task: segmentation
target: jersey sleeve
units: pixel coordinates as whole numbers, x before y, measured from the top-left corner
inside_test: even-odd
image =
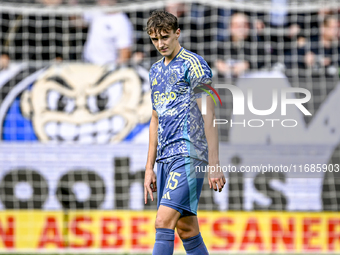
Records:
[[[96,16],[100,16],[102,14],[98,11],[86,11],[85,13],[84,11],[83,17],[84,21],[89,24],[90,23],[91,23]]]
[[[213,94],[213,92],[207,88],[204,84],[211,85],[212,83],[212,72],[209,66],[203,58],[194,57],[196,58],[191,58],[191,59],[188,71],[188,76],[191,88],[194,92],[196,98],[200,98],[204,92],[206,94],[208,93],[203,90],[208,90],[209,92]]]

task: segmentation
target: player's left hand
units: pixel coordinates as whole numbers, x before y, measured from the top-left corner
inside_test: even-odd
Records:
[[[214,191],[217,191],[221,192],[226,182],[223,171],[219,167],[218,169],[217,164],[212,165],[215,166],[214,170],[213,172],[211,167],[210,170],[208,174],[209,186],[209,187],[214,189]]]

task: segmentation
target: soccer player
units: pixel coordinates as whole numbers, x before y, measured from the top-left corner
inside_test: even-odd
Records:
[[[196,255],[209,254],[200,233],[197,217],[197,207],[204,179],[198,174],[197,169],[202,169],[208,165],[215,166],[219,165],[218,150],[218,135],[217,128],[213,127],[214,111],[214,103],[210,97],[206,97],[206,108],[207,114],[201,115],[201,102],[202,94],[196,93],[198,88],[204,84],[211,84],[212,74],[211,70],[202,57],[181,47],[178,41],[181,32],[178,26],[177,17],[165,11],[153,11],[147,23],[147,31],[154,45],[163,57],[151,67],[149,75],[152,92],[152,100],[153,110],[149,133],[149,147],[145,175],[144,190],[145,204],[149,194],[153,202],[153,192],[157,192],[158,199],[157,204],[158,210],[155,224],[156,232],[156,240],[153,251],[153,255],[168,255],[173,254],[174,244],[174,232],[175,226],[182,241],[187,254]],[[210,188],[221,191],[226,181],[222,172],[212,172],[208,173]],[[155,161],[157,161],[157,180],[153,170]]]

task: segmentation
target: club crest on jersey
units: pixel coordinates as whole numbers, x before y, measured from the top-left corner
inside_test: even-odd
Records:
[[[177,81],[177,73],[175,72],[173,72],[170,76],[168,80],[168,83],[171,85],[175,84]]]

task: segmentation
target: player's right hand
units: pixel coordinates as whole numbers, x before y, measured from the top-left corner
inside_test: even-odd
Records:
[[[154,201],[153,195],[154,194],[152,193],[157,191],[156,180],[156,176],[153,170],[154,169],[146,169],[145,172],[144,189],[144,194],[145,204],[147,204],[147,202],[148,194],[149,194],[152,201]]]

